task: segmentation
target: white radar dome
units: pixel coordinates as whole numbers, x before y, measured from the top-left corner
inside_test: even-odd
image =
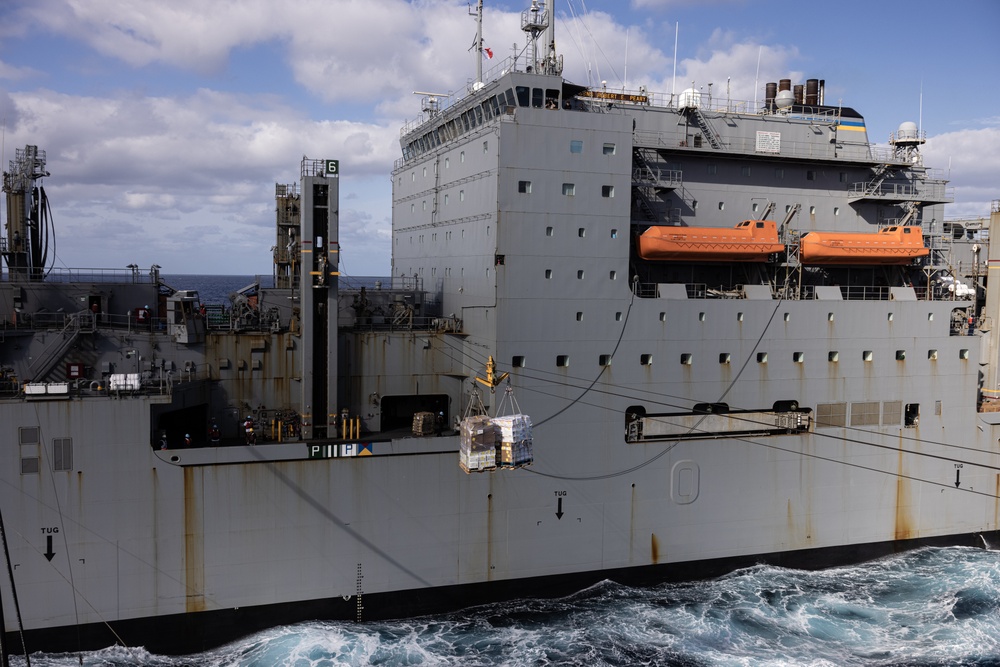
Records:
[[[678,103],[681,108],[699,107],[701,95],[695,88],[689,88],[680,93]]]
[[[782,90],[777,93],[775,99],[776,108],[783,109],[789,108],[794,102],[794,93],[789,90]]]
[[[899,125],[897,133],[898,139],[903,140],[914,140],[918,138],[918,129],[916,123],[907,120]]]

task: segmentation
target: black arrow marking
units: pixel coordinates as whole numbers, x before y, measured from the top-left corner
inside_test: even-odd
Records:
[[[960,474],[961,470],[960,469],[956,469],[956,479],[955,484],[956,488],[960,486]]]
[[[55,554],[52,549],[52,545],[53,539],[51,535],[46,537],[47,543],[47,549],[44,554],[48,561],[52,562],[51,561]]]
[[[557,511],[556,513],[557,519],[561,520],[561,518],[564,514],[562,510],[562,498],[559,498],[558,501]]]

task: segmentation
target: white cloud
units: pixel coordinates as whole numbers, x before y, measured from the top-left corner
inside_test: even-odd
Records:
[[[947,217],[983,217],[989,215],[991,201],[1000,199],[1000,188],[996,181],[996,176],[1000,171],[1000,127],[952,132],[930,137],[922,151],[925,164],[935,168],[940,175],[949,179],[956,203],[948,205],[946,211]]]

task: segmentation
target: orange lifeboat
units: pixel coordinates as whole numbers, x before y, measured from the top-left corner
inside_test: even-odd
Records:
[[[875,233],[856,233],[810,232],[800,238],[800,263],[810,265],[904,265],[929,254],[929,249],[924,246],[921,228],[908,226],[892,226]]]
[[[776,223],[772,221],[749,220],[738,223],[734,228],[655,226],[649,228],[637,238],[637,251],[640,258],[648,260],[756,262],[766,261],[769,255],[784,251],[785,246],[779,242]]]

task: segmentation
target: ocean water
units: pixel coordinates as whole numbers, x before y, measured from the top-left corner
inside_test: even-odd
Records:
[[[324,667],[337,665],[434,666],[567,665],[584,667],[649,665],[704,666],[991,666],[1000,665],[1000,551],[959,547],[922,549],[861,565],[810,572],[761,565],[702,582],[630,589],[609,580],[565,598],[542,600],[526,599],[471,608],[451,614],[384,622],[312,622],[274,628],[205,653],[179,657],[152,656],[140,647],[115,647],[83,654],[31,655],[31,666],[92,666]],[[12,666],[24,665],[23,658],[12,658]]]

